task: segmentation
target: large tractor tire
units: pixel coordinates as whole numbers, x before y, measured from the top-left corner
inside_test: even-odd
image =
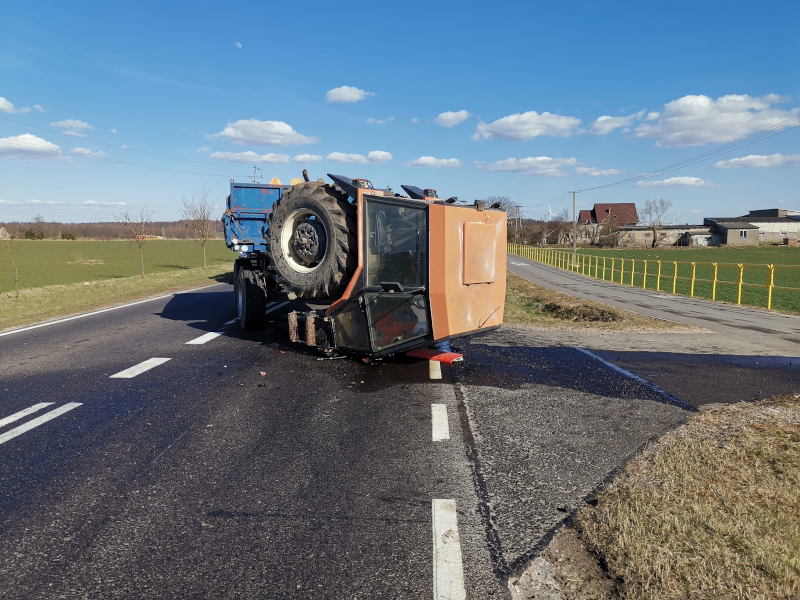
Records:
[[[235,287],[237,306],[237,318],[241,327],[245,329],[258,329],[264,326],[266,319],[267,292],[265,282],[260,280],[259,275],[254,271],[240,267],[236,273],[236,283]]]
[[[357,265],[357,227],[355,206],[351,205],[346,194],[329,185],[316,182],[307,182],[293,186],[274,205],[270,220],[268,234],[272,261],[285,287],[302,299],[320,301],[337,298],[344,291]]]

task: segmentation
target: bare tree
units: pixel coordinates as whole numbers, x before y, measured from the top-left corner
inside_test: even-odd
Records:
[[[492,195],[483,199],[486,205],[490,207],[496,205],[507,213],[508,226],[513,226],[513,242],[516,243],[521,227],[520,207],[508,196],[502,196]],[[509,227],[509,237],[511,237],[512,232]],[[523,242],[524,244],[524,231],[522,233]]]
[[[1,228],[0,229],[0,244],[5,250],[10,260],[13,271],[16,290],[16,298],[19,299],[19,292],[18,271],[14,256],[11,247],[11,235]]]
[[[658,234],[658,230],[662,225],[667,212],[672,208],[672,201],[662,199],[656,200],[647,200],[641,214],[643,223],[653,231],[653,237],[652,248],[657,247],[659,242]]]
[[[126,208],[114,215],[116,222],[121,223],[127,228],[131,242],[136,243],[139,250],[141,266],[141,275],[143,280],[145,277],[143,251],[143,247],[146,241],[152,237],[152,212],[148,212],[145,205],[141,210],[139,215],[131,215]]]
[[[212,215],[214,207],[209,197],[211,192],[204,187],[198,199],[193,195],[188,198],[182,195],[182,205],[181,212],[182,218],[188,222],[189,227],[198,243],[201,245],[203,254],[203,267],[205,270],[207,265],[206,256],[206,245],[211,235],[212,227]]]

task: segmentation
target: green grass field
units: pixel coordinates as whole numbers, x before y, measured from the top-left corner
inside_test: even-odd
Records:
[[[644,281],[644,261],[647,260],[646,288],[671,293],[674,285],[676,294],[691,295],[693,263],[695,275],[694,296],[711,299],[714,294],[714,263],[717,263],[716,300],[736,303],[738,299],[738,287],[739,263],[744,265],[741,303],[746,305],[767,307],[768,291],[765,287],[753,287],[745,284],[766,286],[769,282],[769,265],[775,265],[773,286],[794,289],[790,290],[773,289],[772,308],[787,312],[800,313],[800,248],[790,247],[751,247],[747,248],[719,247],[700,248],[640,250],[616,249],[579,249],[578,253],[588,257],[581,260],[581,272],[589,272],[589,259],[592,263],[591,276],[595,275],[596,265],[598,278],[631,284],[631,270],[634,266],[633,285],[642,288]],[[661,264],[661,278],[658,282],[659,260]],[[569,249],[561,248],[560,251],[570,254]]]
[[[125,241],[49,241],[13,240],[10,245],[18,267],[20,290],[47,286],[125,278],[141,274],[138,247]],[[177,240],[151,240],[144,245],[145,275],[161,272],[188,270],[202,266],[202,253],[198,242]],[[209,267],[231,266],[236,257],[236,253],[228,250],[223,241],[213,240],[207,244],[207,262]],[[15,289],[10,259],[0,246],[0,294]]]
[[[141,280],[138,247],[127,242],[115,241],[15,241],[10,242],[19,271],[20,297],[16,298],[11,263],[4,249],[0,246],[0,329],[21,326],[74,313],[92,310],[177,290],[186,289],[229,279],[236,254],[225,247],[222,241],[210,241],[207,247],[207,270],[202,269],[202,253],[199,244],[193,241],[153,240],[145,245],[145,279]]]

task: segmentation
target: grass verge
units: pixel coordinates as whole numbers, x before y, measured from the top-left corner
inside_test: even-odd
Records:
[[[611,306],[578,298],[537,285],[509,272],[507,278],[506,302],[504,320],[507,325],[518,325],[548,328],[561,328],[565,327],[609,331],[637,330],[658,331],[688,329],[685,325],[651,318]]]
[[[597,506],[584,508],[574,522],[586,542],[606,563],[611,575],[621,579],[620,596],[627,599],[779,599],[800,598],[800,394],[754,403],[742,403],[709,409],[662,438],[628,466],[606,491],[599,493]]]
[[[207,270],[197,268],[151,273],[143,280],[138,276],[47,286],[20,290],[20,296],[17,300],[15,292],[3,292],[0,296],[0,330],[22,326],[75,313],[89,311],[165,293],[231,279],[230,264],[210,266]]]

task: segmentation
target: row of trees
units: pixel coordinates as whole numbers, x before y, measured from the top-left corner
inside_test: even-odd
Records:
[[[38,214],[31,222],[12,222],[3,224],[5,229],[13,239],[49,240],[70,239],[116,240],[128,239],[128,230],[123,224],[116,222],[76,223],[47,222]],[[193,234],[190,224],[184,220],[177,221],[152,221],[151,226],[154,234],[169,239],[193,239]],[[210,223],[213,237],[222,237],[222,224],[215,220]]]

